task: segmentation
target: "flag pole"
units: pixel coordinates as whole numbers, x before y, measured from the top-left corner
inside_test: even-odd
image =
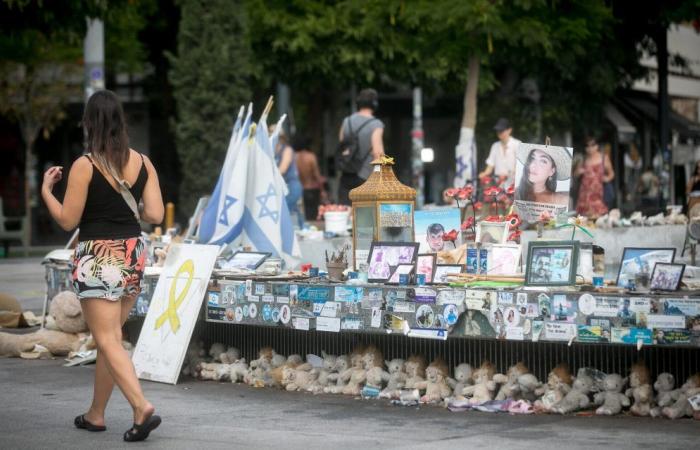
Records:
[[[273,100],[273,96],[270,96],[264,110],[263,111],[261,117],[261,121],[263,117],[267,117],[270,112],[272,108],[274,103]]]

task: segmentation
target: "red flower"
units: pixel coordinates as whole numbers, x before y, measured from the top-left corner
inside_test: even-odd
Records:
[[[509,223],[509,226],[511,230],[517,229],[520,225],[521,225],[522,221],[517,213],[512,213],[505,217],[505,221]]]
[[[461,230],[465,230],[470,229],[474,226],[475,221],[474,217],[468,217],[461,225]]]
[[[445,190],[445,196],[452,197],[453,197],[457,194],[458,190],[459,189],[453,188],[449,188]]]
[[[480,180],[482,184],[490,184],[492,182],[492,178],[488,176],[485,176],[480,179]]]
[[[458,233],[456,229],[455,231],[454,229],[447,233],[444,233],[442,237],[443,241],[449,241],[454,242],[457,238]]]
[[[545,210],[540,214],[539,220],[542,222],[549,222],[553,217],[549,211]]]
[[[514,184],[511,184],[506,190],[506,194],[510,195],[514,195],[515,191],[515,188]]]
[[[462,200],[463,200],[467,199],[471,197],[473,192],[473,188],[470,184],[458,190],[457,197]]]
[[[498,195],[501,191],[501,189],[500,188],[496,186],[493,186],[488,188],[484,191],[484,195],[490,197]]]
[[[500,222],[502,221],[502,217],[497,215],[489,215],[491,216],[487,216],[484,220],[487,222]]]
[[[484,203],[476,201],[478,202],[474,203],[473,208],[476,210],[480,210],[483,206],[483,204]]]
[[[514,230],[516,231],[511,232],[508,238],[508,241],[517,241],[519,240],[522,233],[522,231],[518,230]]]
[[[507,177],[502,175],[498,177],[498,181],[497,184],[500,185],[504,183],[506,181]]]

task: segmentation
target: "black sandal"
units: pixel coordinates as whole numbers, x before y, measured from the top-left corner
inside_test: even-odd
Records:
[[[86,419],[84,414],[77,416],[74,420],[74,425],[80,429],[84,429],[91,432],[101,432],[106,430],[106,426],[102,425],[102,426],[95,425],[90,422]]]
[[[149,436],[150,432],[156,429],[161,423],[161,417],[157,415],[153,415],[146,419],[143,424],[138,425],[134,423],[132,428],[126,431],[123,437],[124,441],[131,442],[143,441]]]

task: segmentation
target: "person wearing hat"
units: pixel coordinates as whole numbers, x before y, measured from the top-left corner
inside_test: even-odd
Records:
[[[569,179],[571,171],[571,156],[565,148],[556,146],[552,147],[519,148],[517,152],[517,158],[523,165],[523,172],[516,193],[515,199],[525,201],[567,206],[569,201],[568,192],[557,192],[557,182]]]
[[[487,167],[479,174],[479,178],[482,178],[493,175],[500,178],[513,179],[515,172],[515,154],[521,142],[512,136],[512,127],[508,119],[504,118],[499,118],[493,129],[496,131],[499,141],[492,144],[488,157],[486,161]]]

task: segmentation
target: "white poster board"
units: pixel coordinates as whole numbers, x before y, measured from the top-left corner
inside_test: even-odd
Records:
[[[187,349],[219,250],[219,246],[187,244],[176,244],[171,247],[166,258],[164,266],[153,295],[133,356],[133,363],[138,377],[147,380],[176,384]]]
[[[556,146],[526,143],[521,143],[516,153],[515,194],[515,208],[522,219],[528,223],[534,223],[540,220],[541,214],[546,211],[553,218],[568,210],[573,154],[573,148]]]

